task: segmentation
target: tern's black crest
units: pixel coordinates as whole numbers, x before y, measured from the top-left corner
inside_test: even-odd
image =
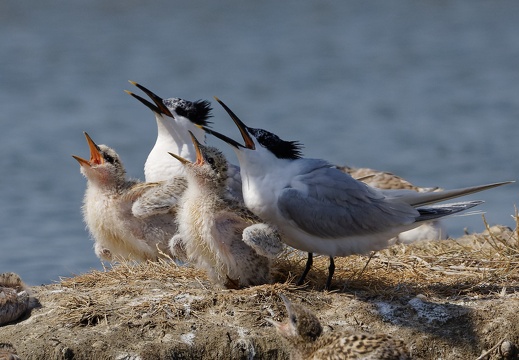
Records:
[[[177,98],[171,98],[163,100],[163,104],[176,113],[180,116],[183,116],[187,118],[195,124],[205,126],[207,126],[211,123],[207,120],[212,116],[211,112],[212,110],[210,101],[202,100],[198,100],[193,102]]]
[[[286,141],[281,139],[276,135],[265,130],[261,129],[256,129],[247,127],[247,129],[257,140],[261,145],[269,150],[277,157],[281,159],[298,159],[302,157],[302,151],[301,153],[302,146],[299,142],[295,141]]]

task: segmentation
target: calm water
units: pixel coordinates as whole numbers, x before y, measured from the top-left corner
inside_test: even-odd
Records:
[[[152,113],[122,91],[135,89],[126,80],[136,80],[164,97],[175,96],[193,100],[218,96],[251,126],[267,128],[284,138],[304,142],[306,156],[325,158],[336,163],[390,170],[419,185],[451,188],[518,178],[519,163],[516,147],[519,131],[519,1],[342,1],[206,1],[192,2],[112,0],[67,1],[5,0],[0,2],[0,150],[0,271],[17,271],[30,285],[49,283],[62,277],[101,268],[79,213],[86,182],[71,155],[87,156],[88,150],[81,131],[88,131],[96,141],[116,147],[132,177],[143,178],[142,167],[155,139],[155,126]],[[480,209],[486,211],[489,222],[514,226],[511,215],[519,199],[518,185],[510,185],[471,197],[487,200]],[[484,229],[480,215],[450,219],[447,223],[451,236],[460,235],[465,227],[474,232]],[[229,117],[215,105],[215,128],[238,138]]]

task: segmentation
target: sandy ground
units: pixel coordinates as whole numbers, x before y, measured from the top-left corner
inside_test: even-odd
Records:
[[[0,342],[11,343],[22,359],[289,359],[289,350],[265,318],[270,317],[280,321],[286,317],[286,310],[278,294],[285,294],[291,301],[305,305],[317,315],[326,331],[385,333],[405,340],[413,357],[419,359],[519,359],[515,345],[519,343],[519,243],[516,230],[494,227],[482,234],[468,235],[456,240],[431,241],[408,245],[397,245],[369,256],[352,256],[335,260],[337,268],[331,291],[323,291],[327,270],[327,257],[317,257],[305,287],[295,287],[293,278],[301,273],[305,258],[297,253],[287,253],[276,263],[274,284],[236,290],[214,288],[203,272],[169,262],[133,264],[124,263],[106,269],[64,279],[58,284],[30,288],[33,310],[17,321],[0,327]]]

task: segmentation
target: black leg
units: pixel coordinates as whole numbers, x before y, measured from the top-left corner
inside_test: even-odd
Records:
[[[306,277],[312,266],[313,262],[313,253],[311,253],[309,252],[304,272],[303,273],[299,279],[296,284],[297,285],[299,286],[303,284]]]
[[[331,283],[335,269],[334,259],[331,255],[329,258],[329,269],[328,267],[329,272],[327,280],[325,289],[328,291],[330,290],[331,284]]]

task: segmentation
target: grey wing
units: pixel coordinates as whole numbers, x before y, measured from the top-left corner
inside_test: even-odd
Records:
[[[227,173],[228,177],[226,182],[226,186],[228,191],[231,196],[231,198],[243,203],[242,186],[240,170],[238,166],[228,163],[228,169]]]
[[[144,218],[155,215],[168,213],[177,206],[187,186],[186,180],[181,177],[177,177],[169,181],[163,183],[148,190],[137,199],[132,206],[132,212],[135,217]]]
[[[322,167],[295,177],[289,187],[285,188],[278,199],[278,205],[282,214],[286,219],[295,223],[300,228],[310,234],[326,238],[336,238],[360,235],[367,235],[389,230],[395,227],[412,224],[419,215],[413,207],[396,199],[389,199],[383,193],[360,182],[337,169],[329,167]]]

